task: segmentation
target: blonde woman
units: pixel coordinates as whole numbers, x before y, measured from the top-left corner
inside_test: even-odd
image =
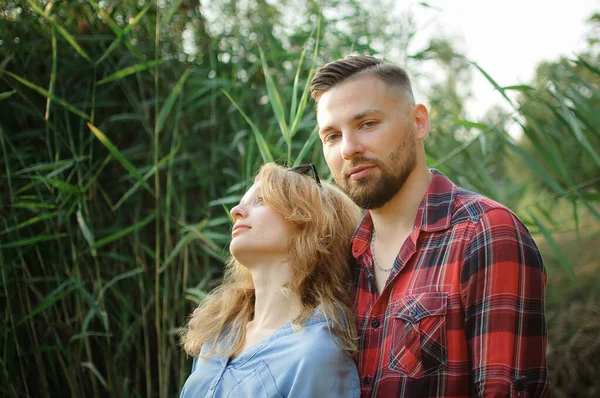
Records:
[[[289,169],[271,163],[262,166],[251,188],[247,191],[238,205],[230,210],[234,220],[230,250],[232,257],[227,269],[225,280],[193,313],[182,338],[185,351],[194,357],[192,371],[183,388],[181,397],[270,397],[360,397],[359,375],[352,357],[357,351],[356,331],[352,313],[352,274],[350,264],[350,240],[362,212],[343,192],[326,182],[321,183],[313,164]]]

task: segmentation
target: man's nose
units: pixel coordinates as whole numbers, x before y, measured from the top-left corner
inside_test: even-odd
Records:
[[[342,143],[341,154],[344,159],[350,159],[357,156],[361,156],[364,152],[364,148],[359,138],[353,132],[348,134],[344,134],[342,138]]]

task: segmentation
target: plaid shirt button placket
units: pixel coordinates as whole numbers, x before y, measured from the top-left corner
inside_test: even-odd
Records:
[[[439,171],[433,170],[432,182],[420,205],[413,231],[400,250],[386,287],[379,295],[374,284],[370,247],[372,222],[368,211],[353,238],[352,252],[360,266],[355,307],[360,340],[358,367],[363,381],[361,397],[464,397],[477,396],[548,397],[548,386],[546,360],[546,325],[543,305],[546,275],[542,259],[528,231],[512,212],[494,201],[457,187]]]

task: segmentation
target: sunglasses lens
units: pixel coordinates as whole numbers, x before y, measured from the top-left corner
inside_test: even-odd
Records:
[[[301,165],[303,166],[299,166],[293,171],[295,171],[302,174],[308,175],[311,170],[309,166],[307,165]]]
[[[307,164],[305,165],[301,165],[290,168],[289,170],[302,174],[306,175],[310,175],[312,172],[312,175],[315,181],[319,186],[321,185],[320,180],[315,167],[314,164]]]

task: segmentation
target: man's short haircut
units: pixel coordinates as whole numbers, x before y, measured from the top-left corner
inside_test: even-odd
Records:
[[[315,74],[310,85],[310,90],[312,98],[318,102],[321,96],[330,89],[349,80],[363,76],[371,76],[378,77],[389,87],[399,88],[412,105],[414,102],[414,97],[409,76],[403,68],[397,65],[385,62],[381,59],[365,55],[350,55],[322,66]]]

